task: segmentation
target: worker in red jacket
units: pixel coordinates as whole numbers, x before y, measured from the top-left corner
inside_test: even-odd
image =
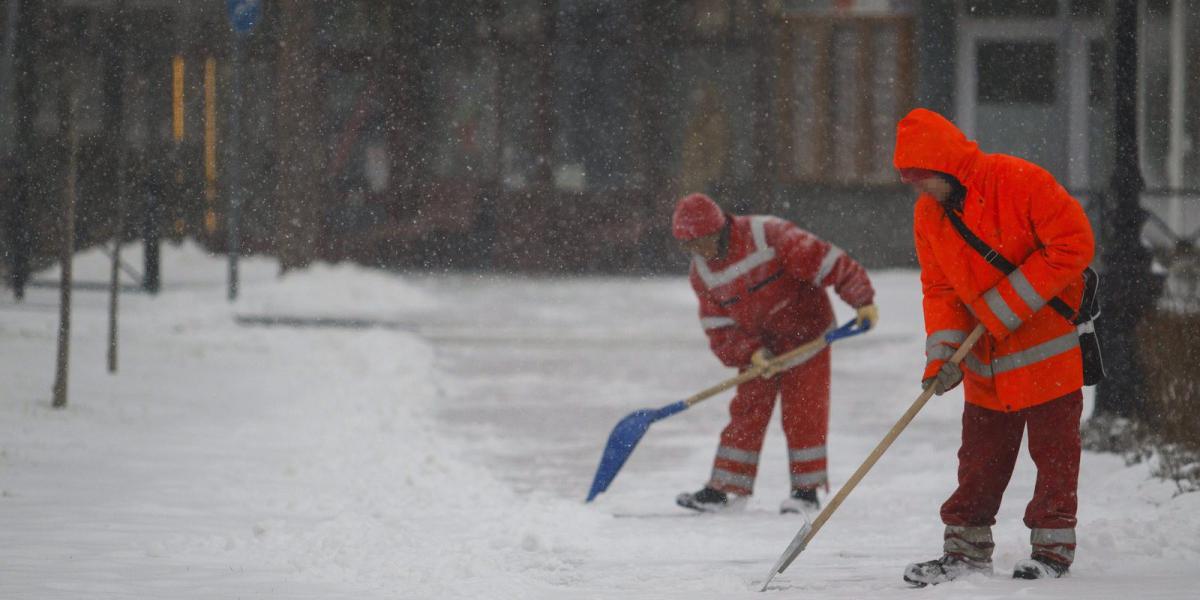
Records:
[[[699,318],[716,356],[727,366],[743,369],[767,363],[771,358],[818,338],[836,325],[826,286],[833,286],[838,295],[857,311],[858,320],[873,325],[878,319],[873,287],[863,267],[838,248],[783,219],[769,216],[739,216],[727,214],[707,195],[692,194],[679,199],[673,215],[673,235],[693,257],[689,278],[699,301]],[[781,512],[810,512],[819,508],[817,488],[827,487],[826,452],[830,387],[830,354],[827,347],[763,372],[762,376],[740,385],[730,407],[731,418],[721,435],[711,476],[702,490],[677,496],[678,505],[701,511],[716,511],[743,504],[753,490],[760,452],[777,394],[781,396],[782,422],[787,441],[792,492],[781,506]]]

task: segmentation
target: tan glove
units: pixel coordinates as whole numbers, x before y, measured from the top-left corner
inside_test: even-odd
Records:
[[[924,380],[922,384],[923,389],[933,388],[935,395],[940,396],[957,386],[961,381],[963,377],[961,369],[958,365],[950,362],[944,363],[935,376]]]
[[[856,327],[860,329],[867,327],[873,328],[878,324],[879,316],[878,307],[874,304],[869,304],[856,309]],[[864,326],[864,321],[868,324]]]
[[[770,361],[774,358],[773,352],[762,346],[751,355],[751,363],[753,367],[761,369],[760,378],[771,378],[780,371],[780,367],[776,365],[770,365]]]

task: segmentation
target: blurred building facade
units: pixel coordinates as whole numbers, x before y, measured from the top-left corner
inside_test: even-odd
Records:
[[[6,217],[0,247],[10,258],[22,246],[34,259],[53,256],[58,199],[62,193],[65,130],[73,123],[82,136],[78,236],[81,247],[112,236],[123,199],[124,237],[142,237],[148,227],[168,238],[195,237],[219,252],[225,248],[229,165],[238,164],[245,186],[242,235],[245,250],[277,254],[290,266],[345,259],[392,267],[631,273],[685,268],[668,235],[672,201],[684,192],[706,191],[734,212],[768,212],[794,219],[874,266],[911,266],[911,193],[897,182],[889,163],[895,122],[910,108],[924,105],[949,115],[989,151],[1011,152],[1041,163],[1095,208],[1112,167],[1109,4],[1106,0],[690,0],[638,3],[617,0],[263,1],[261,23],[241,42],[241,82],[233,82],[233,43],[224,3],[139,0],[0,0],[4,48],[0,105],[0,136],[6,174],[0,192]],[[1149,196],[1180,236],[1199,226],[1186,189],[1200,188],[1200,153],[1189,144],[1200,135],[1200,0],[1143,1],[1141,146]],[[238,152],[227,143],[233,99],[242,99]]]

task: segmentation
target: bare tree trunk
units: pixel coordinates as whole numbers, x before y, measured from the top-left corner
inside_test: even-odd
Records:
[[[296,0],[279,4],[282,31],[278,63],[277,128],[277,181],[275,202],[276,212],[276,249],[282,271],[306,266],[315,259],[324,196],[325,154],[321,134],[318,69],[315,52],[315,2],[311,0]]]

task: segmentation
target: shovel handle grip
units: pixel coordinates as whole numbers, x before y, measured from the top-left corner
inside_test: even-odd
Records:
[[[871,326],[857,327],[857,320],[852,320],[837,328],[827,332],[824,336],[808,342],[774,358],[764,365],[750,367],[743,370],[736,376],[714,385],[683,400],[684,404],[689,407],[731,388],[759,377],[766,368],[782,364],[804,354],[817,351],[836,340],[860,334],[869,330]]]

